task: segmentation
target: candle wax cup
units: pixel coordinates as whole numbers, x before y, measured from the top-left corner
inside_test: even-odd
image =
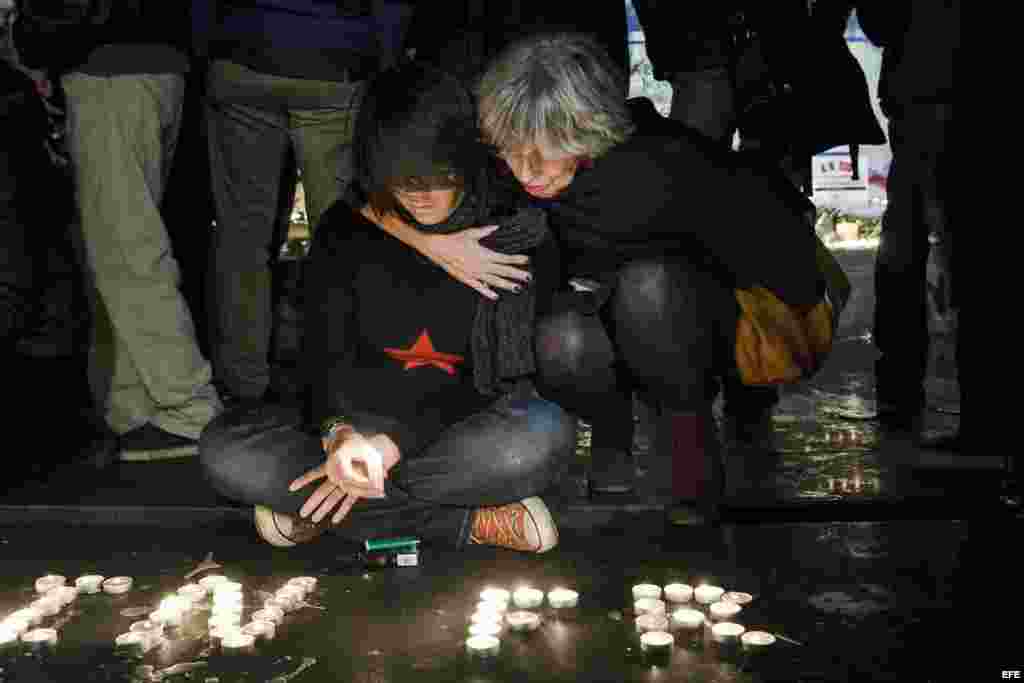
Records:
[[[650,631],[641,635],[641,648],[645,651],[663,651],[671,648],[674,643],[674,638],[671,634],[664,631]]]
[[[484,590],[480,594],[480,600],[487,601],[502,602],[507,603],[512,596],[508,590],[500,588],[489,588]]]
[[[709,607],[709,612],[712,619],[719,621],[728,621],[742,610],[742,607],[735,603],[718,601],[720,602],[711,603]]]
[[[632,592],[634,600],[638,600],[646,598],[657,599],[661,598],[662,591],[661,587],[654,584],[645,583],[632,586]]]
[[[86,594],[94,594],[100,592],[102,583],[106,577],[99,575],[83,575],[76,579],[75,584],[81,593]]]
[[[228,653],[235,652],[239,653],[249,651],[254,647],[255,639],[253,635],[245,633],[241,630],[229,632],[223,635],[220,640],[221,649]]]
[[[723,644],[729,644],[738,642],[745,630],[742,625],[731,622],[722,622],[715,624],[712,628],[712,634],[714,641]]]
[[[53,590],[50,594],[54,595],[65,606],[71,603],[78,597],[79,591],[77,587],[69,586],[63,586]]]
[[[578,599],[578,593],[569,589],[557,588],[550,591],[547,596],[549,604],[552,608],[558,609],[563,608],[576,607]]]
[[[118,635],[115,640],[115,646],[125,648],[136,648],[143,652],[150,650],[156,643],[159,636],[151,632],[137,631],[131,631]]]
[[[294,585],[300,585],[308,593],[314,591],[319,583],[317,577],[305,576],[295,577],[289,580],[287,584]]]
[[[54,575],[50,574],[37,578],[35,582],[35,588],[38,593],[44,594],[56,588],[64,586],[66,583],[66,577],[59,575]]]
[[[37,600],[32,603],[31,606],[37,609],[42,616],[46,617],[53,616],[59,613],[62,606],[59,600],[55,599],[52,597],[45,597]]]
[[[122,594],[127,592],[131,589],[133,582],[132,577],[122,576],[108,578],[102,582],[102,587],[105,593],[112,594]]]
[[[677,583],[669,584],[664,587],[664,594],[666,599],[674,603],[682,603],[689,602],[693,596],[693,588],[687,584]]]
[[[241,627],[234,624],[219,624],[217,625],[211,625],[208,632],[211,639],[216,642],[219,643],[226,637],[232,634],[241,633]]]
[[[284,597],[275,596],[266,600],[264,603],[264,607],[268,609],[271,608],[277,609],[286,614],[294,611],[295,607],[294,602]]]
[[[483,612],[477,611],[470,616],[471,623],[500,623],[502,616],[496,612],[490,611]]]
[[[698,603],[709,604],[718,600],[725,591],[721,587],[706,585],[701,585],[694,589],[694,597]]]
[[[538,628],[541,622],[539,614],[527,611],[515,611],[506,614],[505,619],[511,629],[518,631],[532,631]]]
[[[264,620],[279,624],[283,621],[284,615],[283,611],[277,608],[271,607],[264,607],[264,608],[253,613],[252,618],[253,621]]]
[[[305,600],[306,593],[305,589],[301,586],[294,584],[288,584],[278,590],[275,594],[289,597],[290,598],[297,602],[301,602]]]
[[[507,611],[507,603],[490,601],[479,601],[476,606],[476,611],[481,612],[493,612],[499,615],[499,616],[503,614]]]
[[[770,645],[776,642],[775,636],[769,633],[760,631],[751,631],[742,633],[741,640],[743,646],[748,649],[759,649]]]
[[[667,611],[665,602],[659,599],[649,598],[642,598],[634,601],[634,610],[638,615],[647,613],[658,614],[663,614]]]
[[[56,629],[48,628],[41,628],[27,631],[21,635],[21,640],[26,643],[30,644],[47,645],[56,645],[59,639],[58,633]]]
[[[16,630],[13,626],[0,624],[0,647],[4,647],[12,645],[18,642],[21,636],[25,631],[23,630]]]
[[[531,588],[519,588],[513,594],[512,598],[515,606],[524,609],[530,609],[538,607],[543,603],[544,598],[544,594],[542,590]]]
[[[730,591],[725,593],[721,596],[720,600],[728,602],[732,602],[741,605],[745,605],[749,603],[753,600],[753,596],[751,594],[743,592]]]
[[[274,639],[276,632],[276,627],[274,622],[262,620],[254,620],[247,624],[242,628],[242,632],[246,634],[251,635],[259,639],[267,640]]]
[[[644,614],[636,618],[635,622],[637,632],[642,633],[653,631],[667,631],[669,626],[668,619],[662,615],[650,614]]]
[[[500,650],[500,641],[497,637],[484,635],[480,635],[471,637],[466,640],[466,648],[468,653],[474,656],[485,657],[494,656],[498,654]]]
[[[22,619],[26,620],[33,626],[41,622],[44,616],[38,608],[30,606],[17,610],[9,615],[8,615],[7,619],[15,620],[16,619]]]
[[[177,591],[177,594],[187,599],[193,603],[197,603],[205,599],[208,593],[208,591],[201,585],[194,583],[182,585]]]
[[[501,633],[502,629],[499,623],[491,622],[482,622],[471,624],[468,628],[468,632],[470,636],[482,635],[497,636]]]
[[[208,625],[210,628],[221,627],[239,627],[241,623],[241,613],[234,613],[230,614],[219,614],[212,617],[208,620]]]
[[[31,629],[33,624],[29,618],[25,617],[16,618],[8,615],[0,624],[0,631],[14,632],[15,636],[14,640],[24,632]]]
[[[212,590],[214,586],[220,583],[228,582],[229,580],[225,575],[213,574],[204,577],[198,581],[199,584],[208,590]]]
[[[705,617],[701,611],[690,609],[680,609],[672,612],[672,623],[677,627],[690,630],[697,629],[703,626],[705,622]]]

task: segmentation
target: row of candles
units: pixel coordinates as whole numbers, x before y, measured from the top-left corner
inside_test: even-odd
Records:
[[[528,587],[520,587],[513,592],[500,588],[489,588],[482,591],[474,613],[470,617],[469,636],[465,642],[466,651],[471,655],[479,657],[492,657],[500,652],[500,636],[506,627],[514,631],[523,633],[536,630],[541,625],[541,615],[535,611],[544,604],[545,593],[539,589]],[[579,596],[577,592],[567,588],[554,588],[545,595],[550,609],[559,610],[577,607]],[[510,600],[517,609],[509,610]]]
[[[256,640],[271,640],[286,614],[301,607],[309,593],[316,589],[318,581],[315,577],[294,577],[263,602],[262,608],[252,613],[249,623],[241,624],[244,608],[243,585],[222,575],[208,575],[198,582],[182,585],[174,594],[163,599],[147,619],[131,624],[128,632],[119,635],[115,640],[115,646],[146,652],[163,641],[167,630],[181,627],[189,614],[210,598],[210,615],[207,635],[227,653],[241,653],[253,651]],[[20,642],[30,645],[55,646],[60,636],[55,628],[37,628],[44,619],[56,615],[81,594],[105,592],[114,595],[127,593],[132,588],[133,578],[124,576],[107,578],[99,575],[88,575],[77,578],[74,586],[68,586],[66,576],[48,575],[35,580],[35,589],[41,596],[27,607],[15,611],[0,621],[0,646],[9,646]]]

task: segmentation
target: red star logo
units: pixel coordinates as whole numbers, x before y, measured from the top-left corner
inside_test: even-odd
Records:
[[[455,364],[463,362],[464,358],[460,355],[439,352],[435,351],[427,330],[423,330],[411,348],[405,349],[385,348],[384,350],[389,356],[405,363],[403,369],[406,370],[422,366],[432,365],[444,370],[450,374],[455,375]]]

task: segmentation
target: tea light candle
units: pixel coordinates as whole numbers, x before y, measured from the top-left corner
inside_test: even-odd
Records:
[[[14,611],[4,621],[13,620],[23,620],[28,621],[31,627],[40,623],[44,617],[42,613],[38,608],[31,606]]]
[[[58,643],[59,638],[57,630],[52,628],[39,628],[27,631],[21,635],[21,641],[29,645],[54,646]]]
[[[30,606],[36,608],[43,617],[53,616],[59,613],[62,606],[61,601],[54,596],[48,596],[35,600]]]
[[[480,599],[485,601],[494,602],[499,602],[508,603],[511,597],[510,591],[500,588],[487,588],[480,593]]]
[[[191,600],[179,595],[174,595],[167,597],[160,602],[159,609],[182,613],[182,616],[193,607]]]
[[[512,630],[519,632],[528,632],[536,630],[540,625],[541,621],[540,616],[533,612],[520,610],[507,613],[505,617],[506,622]]]
[[[642,651],[649,654],[666,654],[670,653],[674,644],[674,638],[671,634],[664,631],[650,631],[642,634],[640,639]]]
[[[564,588],[556,588],[548,592],[547,597],[549,605],[553,608],[558,609],[576,607],[578,603],[578,592]]]
[[[128,631],[142,633],[154,639],[160,639],[163,635],[163,624],[147,620],[133,622],[130,626]]]
[[[634,585],[632,588],[632,593],[634,601],[646,598],[655,599],[661,599],[662,589],[659,585],[647,583]]]
[[[220,639],[220,644],[221,648],[225,653],[232,654],[246,654],[254,651],[255,642],[255,638],[252,634],[245,633],[241,630],[225,632]]]
[[[476,604],[476,611],[481,612],[495,612],[499,617],[507,611],[507,603],[501,602],[481,601]]]
[[[306,595],[306,591],[302,586],[294,584],[288,584],[278,590],[275,594],[289,596],[298,603],[304,602]]]
[[[723,588],[717,586],[707,585],[701,585],[694,589],[694,597],[696,601],[702,604],[709,604],[718,601],[724,592]]]
[[[719,601],[712,603],[709,607],[709,613],[713,621],[731,621],[733,617],[740,612],[743,608],[736,603]]]
[[[217,606],[238,605],[242,605],[244,602],[244,595],[240,592],[216,592],[213,596],[212,605],[215,609]]]
[[[99,593],[101,589],[101,585],[105,578],[103,575],[85,575],[78,577],[75,581],[75,585],[81,594],[92,594]]]
[[[60,602],[62,606],[67,606],[78,597],[79,591],[77,587],[71,586],[62,586],[51,591],[49,595],[55,596]]]
[[[63,587],[66,583],[66,576],[50,574],[37,578],[35,582],[35,591],[40,594],[45,594],[56,588]]]
[[[744,649],[758,651],[776,642],[775,636],[769,633],[761,631],[750,631],[742,634],[741,641]]]
[[[722,622],[715,624],[712,628],[712,636],[715,642],[724,645],[736,645],[745,631],[745,629],[742,625],[731,622]]]
[[[115,639],[115,645],[120,648],[137,650],[143,654],[155,645],[155,640],[149,633],[141,631],[131,631],[118,635]]]
[[[753,596],[750,593],[730,591],[723,594],[720,601],[732,602],[741,605],[745,605],[749,603],[753,600]]]
[[[302,576],[300,577],[295,577],[289,580],[287,584],[294,585],[300,585],[305,591],[307,593],[313,592],[317,588],[318,580],[316,577],[308,576]]]
[[[15,629],[13,626],[6,623],[0,624],[0,648],[5,648],[10,647],[18,643],[22,634],[24,633],[24,630],[20,631]]]
[[[212,628],[220,626],[231,627],[229,626],[238,627],[241,623],[241,612],[235,613],[221,613],[213,615],[208,621],[208,626]]]
[[[274,608],[286,614],[295,610],[295,603],[285,596],[275,596],[264,601],[264,608],[267,609]]]
[[[229,580],[225,575],[213,574],[204,577],[198,581],[198,584],[208,591],[213,591],[215,586],[222,583],[229,582]]]
[[[634,610],[637,615],[649,613],[652,614],[665,614],[666,610],[666,606],[665,602],[659,599],[651,598],[642,598],[634,601]]]
[[[279,625],[283,620],[284,616],[284,612],[278,608],[274,607],[264,607],[264,608],[253,613],[252,618],[253,621],[269,621]]]
[[[534,588],[526,587],[520,587],[513,592],[512,599],[516,607],[523,609],[533,609],[538,607],[543,603],[544,597],[543,591]]]
[[[705,622],[705,617],[703,613],[698,610],[683,608],[674,611],[671,616],[673,625],[678,628],[686,630],[695,630],[701,628]]]
[[[210,626],[208,633],[212,643],[219,645],[221,644],[224,638],[236,633],[240,634],[241,630],[240,626],[233,624],[228,624],[224,625]]]
[[[190,601],[193,605],[202,601],[207,597],[208,593],[207,589],[196,583],[191,583],[181,586],[177,591],[178,595]]]
[[[498,636],[502,631],[502,627],[499,623],[493,622],[481,622],[472,624],[468,628],[468,632],[470,636],[484,635],[491,636]]]
[[[295,611],[299,608],[301,601],[296,597],[294,593],[286,593],[277,592],[273,599],[278,602],[274,605],[280,608],[286,613],[289,613]]]
[[[664,591],[665,598],[669,601],[675,603],[685,603],[691,600],[694,592],[693,587],[687,584],[679,583],[673,583],[665,586]]]
[[[276,633],[276,626],[274,622],[262,620],[254,620],[242,627],[242,633],[254,636],[257,640],[270,640],[274,638]]]
[[[650,614],[643,614],[635,619],[636,629],[638,633],[645,633],[651,631],[667,631],[669,627],[668,619],[664,615]]]
[[[16,618],[9,616],[0,623],[0,630],[7,630],[15,633],[15,641],[23,633],[31,628],[33,624],[31,622],[28,618]]]
[[[228,593],[242,593],[244,586],[239,582],[224,580],[215,583],[212,588],[213,594]]]
[[[476,611],[470,617],[470,621],[475,624],[480,623],[496,623],[500,624],[502,617],[498,612],[492,611]]]
[[[481,657],[487,657],[496,656],[500,651],[500,641],[496,636],[482,635],[476,635],[467,639],[465,644],[467,652],[472,656]]]
[[[102,582],[103,591],[109,594],[123,594],[131,590],[133,583],[132,577],[124,576],[117,576],[106,579]]]

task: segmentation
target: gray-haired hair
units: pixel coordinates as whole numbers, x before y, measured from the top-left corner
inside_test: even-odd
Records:
[[[634,128],[625,103],[625,76],[600,45],[586,35],[571,33],[555,33],[530,36],[509,46],[493,60],[480,80],[477,89],[480,123],[485,140],[500,150],[511,149],[522,145],[537,144],[565,154],[596,159],[631,135]]]

